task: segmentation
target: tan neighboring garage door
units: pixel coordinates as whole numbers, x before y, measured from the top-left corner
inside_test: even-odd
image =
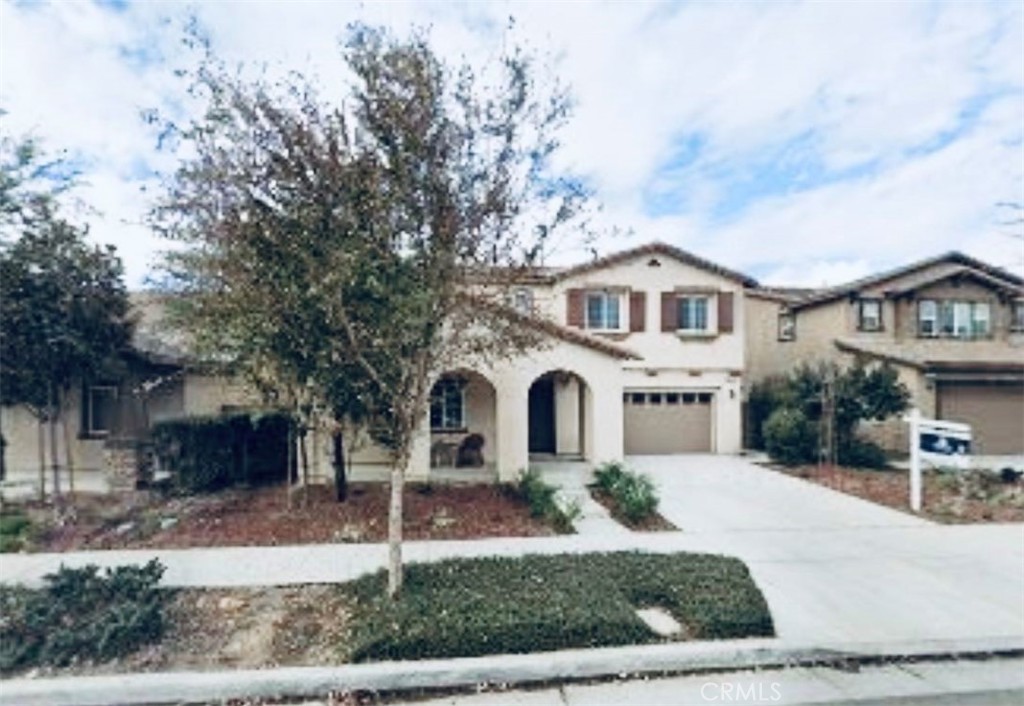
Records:
[[[938,410],[940,418],[967,423],[972,426],[974,441],[972,451],[977,454],[1024,454],[1024,385],[1017,383],[994,383],[990,384],[945,382],[938,385]]]
[[[711,452],[713,393],[675,390],[642,391],[627,391],[624,395],[624,445],[626,454],[640,455]]]

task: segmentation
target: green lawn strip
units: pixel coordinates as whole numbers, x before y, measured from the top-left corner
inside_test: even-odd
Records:
[[[386,575],[382,571],[347,585],[355,601],[351,651],[353,661],[365,661],[459,657],[658,642],[665,640],[651,631],[635,613],[636,608],[659,607],[668,611],[684,626],[684,638],[701,640],[767,636],[775,634],[766,602],[741,561],[732,558],[698,554],[654,554],[621,552],[578,555],[531,556],[520,558],[459,559],[407,566],[404,590],[396,602],[385,597]]]

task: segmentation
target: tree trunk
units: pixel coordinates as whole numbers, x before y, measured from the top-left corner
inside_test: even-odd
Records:
[[[43,419],[40,415],[37,419],[39,468],[39,498],[40,502],[45,502],[46,497],[45,488],[46,467],[45,438],[45,431],[43,423]]]
[[[294,437],[294,426],[289,419],[287,434],[287,451],[286,474],[286,486],[285,484],[287,506],[290,511],[292,504],[291,494],[293,479],[294,451],[295,440]]]
[[[388,521],[388,543],[389,547],[388,564],[388,595],[393,599],[397,597],[401,590],[403,581],[402,550],[403,518],[403,498],[405,466],[409,455],[405,453],[402,459],[396,459],[391,470],[390,499]]]
[[[306,508],[308,500],[308,457],[306,445],[306,438],[308,431],[305,426],[300,430],[299,439],[299,451],[301,460],[302,476],[302,506]]]
[[[53,385],[51,384],[50,388],[48,418],[51,456],[51,468],[53,480],[53,486],[52,490],[56,517],[59,521],[62,515],[61,508],[61,494],[59,474],[59,452],[57,432],[57,416],[58,403]]]
[[[65,455],[69,476],[69,493],[70,501],[74,504],[75,498],[75,470],[70,432],[67,421],[68,415],[63,403],[60,408],[61,412],[61,423],[65,448]],[[65,395],[64,399],[67,399]]]
[[[347,478],[346,474],[343,429],[338,423],[332,436],[334,475],[336,498],[337,502],[344,502],[347,498]]]

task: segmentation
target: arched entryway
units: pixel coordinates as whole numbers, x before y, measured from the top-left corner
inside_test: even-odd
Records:
[[[430,468],[435,469],[479,469],[494,472],[498,455],[498,442],[497,397],[494,385],[484,376],[474,371],[461,369],[447,372],[439,376],[432,388],[430,399]]]
[[[585,380],[577,374],[567,370],[552,370],[535,378],[529,389],[528,414],[528,447],[530,455],[536,457],[557,457],[571,459],[585,459],[588,455],[591,431],[591,391]]]

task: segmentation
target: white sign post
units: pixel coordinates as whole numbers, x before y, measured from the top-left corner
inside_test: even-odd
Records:
[[[961,423],[922,418],[919,411],[915,408],[904,418],[910,425],[909,441],[910,445],[910,508],[917,513],[921,511],[922,503],[922,462],[927,461],[933,466],[948,468],[967,469],[971,463],[969,458],[972,437],[970,425]]]

